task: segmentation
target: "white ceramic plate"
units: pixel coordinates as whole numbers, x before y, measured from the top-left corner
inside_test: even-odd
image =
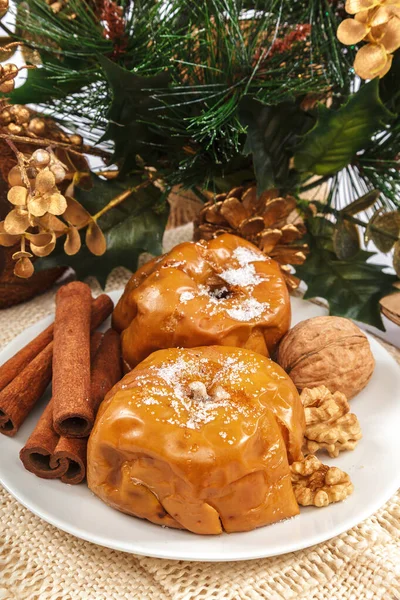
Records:
[[[323,455],[323,462],[336,465],[351,475],[356,491],[345,501],[320,509],[312,507],[301,509],[301,514],[295,518],[247,533],[225,534],[218,536],[200,536],[186,532],[165,528],[120,513],[108,507],[92,494],[85,485],[67,486],[57,480],[43,480],[26,471],[19,459],[19,452],[33,429],[48,397],[35,409],[13,439],[0,435],[0,482],[17,500],[42,519],[63,530],[85,540],[122,551],[162,558],[207,561],[226,561],[252,559],[277,555],[301,549],[322,542],[347,530],[372,514],[392,496],[400,485],[400,473],[397,460],[400,455],[400,368],[378,342],[370,338],[371,347],[376,359],[376,368],[368,387],[351,401],[351,408],[359,418],[364,436],[354,451],[341,454],[336,460]],[[11,342],[0,354],[0,365],[9,358],[50,323],[52,318],[48,317],[28,329]],[[293,324],[304,319],[326,313],[324,309],[299,299],[293,299]],[[122,292],[114,292],[109,295],[116,301]]]

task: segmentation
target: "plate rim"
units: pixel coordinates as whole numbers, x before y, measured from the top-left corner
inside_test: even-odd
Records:
[[[170,550],[166,544],[164,550],[153,551],[140,547],[140,540],[136,542],[137,546],[133,548],[120,542],[113,543],[111,539],[99,534],[90,534],[86,531],[67,522],[38,507],[36,503],[30,504],[26,501],[25,497],[5,483],[0,467],[0,483],[12,497],[34,515],[60,530],[82,540],[110,549],[136,555],[169,560],[180,560],[190,562],[235,562],[268,558],[307,549],[313,546],[330,540],[348,531],[352,528],[360,524],[384,506],[396,492],[400,486],[400,470],[396,471],[390,486],[388,485],[384,501],[381,497],[366,508],[361,509],[356,515],[348,517],[332,528],[328,538],[324,532],[313,534],[312,538],[307,538],[306,545],[302,542],[294,542],[289,546],[286,541],[280,546],[276,546],[272,552],[267,550],[257,550],[232,557],[219,556],[217,557],[204,555],[208,551],[203,551],[203,555],[198,554],[195,556],[192,550],[183,554],[179,554],[179,542]],[[45,327],[48,322],[52,320],[53,312],[26,328],[1,348],[0,354],[12,344],[18,344],[20,338],[24,338],[29,331],[40,326]],[[378,344],[393,366],[400,367],[394,358],[381,343],[367,332],[364,332],[372,345]],[[107,293],[114,301],[121,295],[123,290],[119,289]],[[295,302],[311,304],[305,299],[294,297]],[[231,534],[225,532],[222,534],[228,541]],[[308,510],[319,510],[315,507],[302,507]],[[279,525],[279,523],[269,526]]]
[[[363,511],[354,519],[349,519],[349,524],[345,521],[328,537],[323,533],[316,535],[304,545],[300,542],[284,548],[280,547],[272,552],[262,551],[235,557],[214,557],[181,555],[178,551],[166,552],[155,552],[140,548],[129,548],[117,543],[113,544],[101,536],[94,535],[90,536],[73,526],[66,526],[56,518],[44,515],[40,510],[27,505],[20,496],[3,483],[0,473],[0,483],[13,498],[33,514],[47,523],[66,533],[84,541],[113,550],[151,558],[191,562],[239,562],[269,558],[307,549],[330,540],[352,529],[374,514],[387,503],[400,487],[400,474],[397,481],[387,498],[382,504],[381,501],[375,503],[373,509],[368,508]],[[308,509],[317,510],[317,507],[302,507]],[[229,538],[230,534],[225,532],[221,534]],[[276,523],[266,527],[280,524]]]

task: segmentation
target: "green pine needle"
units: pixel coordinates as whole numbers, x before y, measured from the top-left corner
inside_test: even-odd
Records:
[[[351,73],[352,51],[344,52],[336,37],[337,19],[331,2],[327,0],[253,0],[200,0],[189,3],[185,0],[172,0],[167,3],[152,0],[119,3],[124,7],[126,46],[124,53],[113,58],[123,67],[144,78],[167,71],[171,81],[167,88],[148,92],[156,100],[152,111],[156,125],[150,120],[142,122],[146,129],[158,133],[153,145],[161,150],[165,140],[164,152],[168,154],[168,164],[163,173],[173,181],[178,171],[180,181],[187,185],[204,185],[205,181],[219,176],[240,153],[244,143],[244,130],[238,119],[238,106],[245,96],[256,99],[265,104],[276,104],[310,93],[326,93],[328,89],[345,95],[350,88],[353,77]],[[104,24],[92,9],[90,0],[69,0],[67,11],[54,15],[43,0],[28,0],[18,5],[18,29],[22,39],[28,33],[35,41],[32,45],[40,51],[44,63],[43,72],[50,86],[59,91],[56,98],[45,96],[43,101],[72,122],[78,117],[89,131],[105,129],[112,98],[99,62],[99,55],[113,56],[114,42],[104,38]],[[25,98],[33,97],[33,87],[25,89]],[[171,137],[174,142],[174,156],[169,153]],[[189,145],[194,153],[188,156],[184,148]],[[75,19],[68,18],[68,11],[77,14]],[[36,97],[40,92],[40,85],[35,86]],[[307,33],[301,36],[301,27]]]

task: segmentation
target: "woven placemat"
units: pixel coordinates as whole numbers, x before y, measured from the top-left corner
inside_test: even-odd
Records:
[[[4,490],[0,488],[0,600],[194,600],[289,600],[293,599],[316,600],[400,600],[400,493],[396,495],[377,513],[348,532],[325,543],[302,551],[268,559],[231,563],[197,563],[146,558],[106,549],[78,539],[55,528],[36,517],[18,503]],[[54,310],[54,289],[28,303],[0,312],[0,347],[4,345],[28,326]],[[108,280],[107,291],[125,286],[130,272],[118,268]],[[168,233],[165,243],[167,248],[184,239],[190,239],[191,229],[189,225]],[[400,351],[388,345],[384,344],[395,357],[400,365]],[[94,280],[89,283],[95,292],[101,291]]]

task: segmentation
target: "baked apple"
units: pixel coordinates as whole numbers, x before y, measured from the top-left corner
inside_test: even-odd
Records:
[[[182,243],[163,256],[152,260],[131,277],[113,315],[113,327],[122,333],[122,348],[126,369],[131,369],[155,350],[164,348],[218,345],[244,347],[268,357],[290,326],[290,301],[287,289],[278,264],[244,239],[226,233],[209,241]]]
[[[270,359],[245,349],[229,347],[211,346],[189,349],[169,349],[156,351],[128,374],[109,392],[101,406],[88,443],[88,485],[91,490],[110,506],[125,513],[146,519],[154,523],[187,530],[200,534],[218,534],[222,532],[246,531],[296,515],[299,511],[292,487],[289,463],[300,459],[305,424],[303,408],[296,388],[284,371]]]

